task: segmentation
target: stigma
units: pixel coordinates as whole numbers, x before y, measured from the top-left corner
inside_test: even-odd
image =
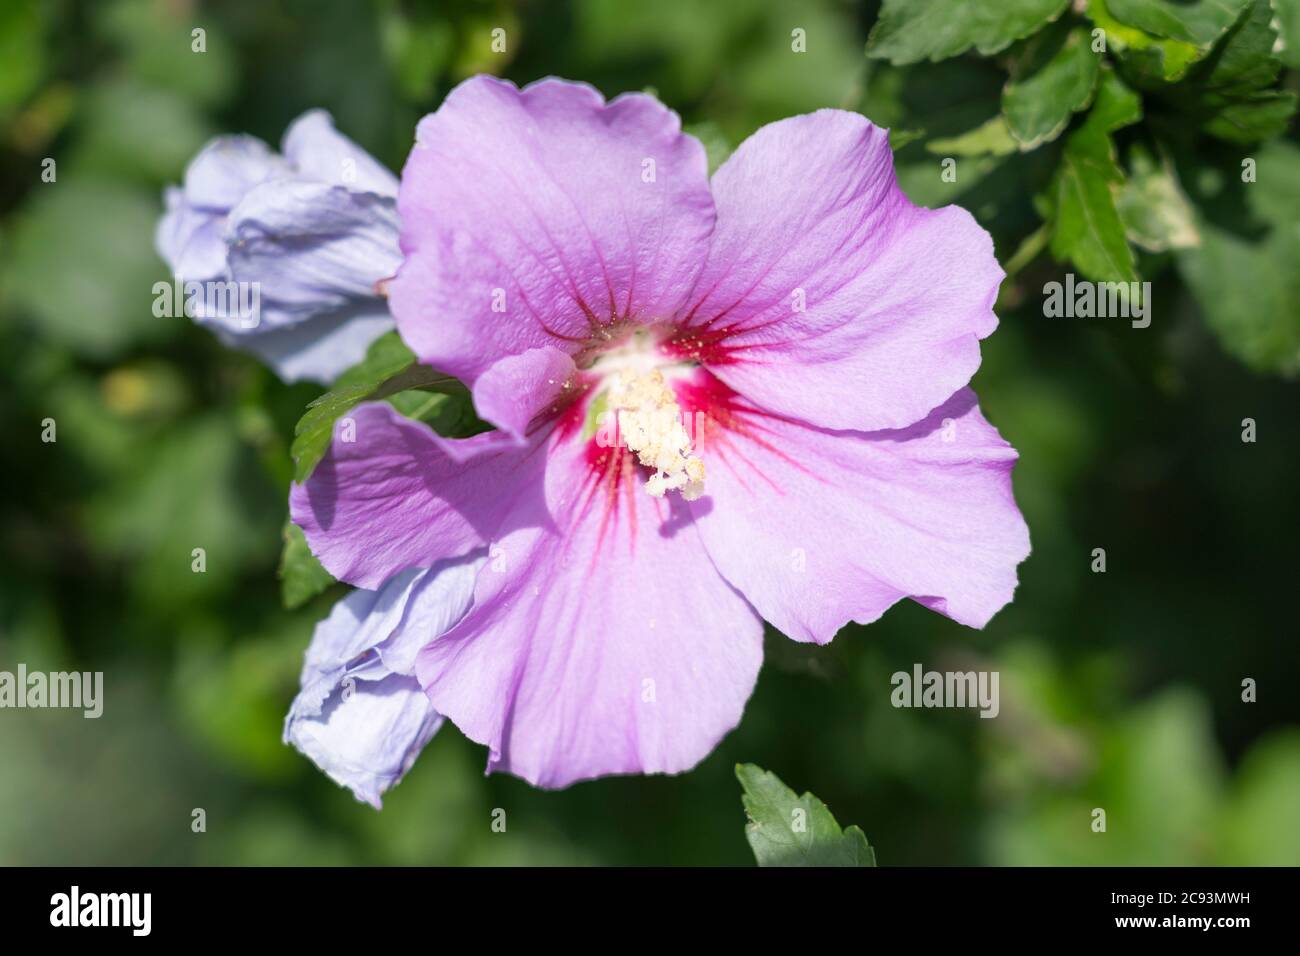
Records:
[[[608,391],[606,410],[616,415],[618,432],[622,443],[636,455],[640,464],[654,470],[643,487],[651,495],[660,499],[670,491],[679,491],[686,501],[697,500],[704,492],[704,462],[694,454],[690,435],[684,425],[682,412],[675,395],[659,369],[624,367],[614,376]]]

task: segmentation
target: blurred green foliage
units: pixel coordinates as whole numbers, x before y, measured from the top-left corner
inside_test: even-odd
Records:
[[[1300,658],[1294,653],[1300,427],[1292,376],[1300,367],[1300,156],[1293,128],[1300,22],[1295,0],[1181,4],[1158,0],[972,2],[795,0],[526,1],[9,0],[0,12],[0,460],[0,668],[105,670],[105,714],[95,722],[66,711],[0,712],[0,863],[752,863],[733,765],[754,761],[864,828],[884,863],[1300,863]],[[966,205],[990,231],[1009,274],[976,386],[987,414],[1022,453],[1014,484],[1034,538],[1016,602],[978,633],[909,604],[819,650],[769,635],[767,662],[742,724],[696,771],[679,777],[608,779],[546,794],[509,777],[483,777],[484,751],[446,726],[377,815],[337,788],[278,737],[311,629],[343,591],[305,565],[277,580],[295,423],[321,389],[287,385],[184,320],[153,317],[151,284],[168,276],[151,243],[162,191],[209,135],[242,130],[276,143],[288,121],[310,107],[330,109],[340,129],[398,170],[420,117],[463,77],[486,70],[524,82],[552,73],[593,83],[607,94],[651,88],[706,142],[713,166],[763,122],[823,107],[857,109],[892,131],[900,181],[917,203]],[[1151,280],[1156,319],[1141,331],[1124,321],[1045,319],[1040,290],[1069,269],[1093,278]],[[890,675],[917,662],[939,669],[998,668],[1003,712],[899,710],[889,705]],[[1090,55],[1094,27],[1106,30],[1105,54]],[[492,29],[507,30],[507,53],[492,52]],[[1258,701],[1242,702],[1242,679],[1258,681]],[[1242,419],[1257,422],[1258,441],[1241,442]],[[1106,573],[1089,570],[1097,547],[1107,550]],[[206,53],[191,52],[193,29],[206,30]],[[506,833],[491,831],[493,809],[507,811]],[[191,572],[195,547],[206,549],[206,573]],[[1107,832],[1092,832],[1093,809],[1106,810]],[[193,809],[205,809],[206,833],[191,831]]]

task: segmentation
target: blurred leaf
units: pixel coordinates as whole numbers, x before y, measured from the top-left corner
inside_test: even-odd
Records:
[[[92,502],[91,526],[100,551],[129,564],[133,585],[156,606],[175,607],[230,587],[264,551],[266,531],[274,534],[275,523],[268,506],[272,500],[269,487],[257,483],[260,473],[251,467],[251,454],[237,441],[232,421],[211,412],[163,434],[133,466]],[[194,549],[203,548],[203,570],[196,570]]]
[[[1150,252],[1163,252],[1171,249],[1190,248],[1200,243],[1194,210],[1181,188],[1171,165],[1153,157],[1149,151],[1139,145],[1134,147],[1129,154],[1129,176],[1120,193],[1118,207],[1129,241]]]
[[[1281,43],[1281,47],[1277,52],[1281,60],[1290,68],[1300,68],[1300,0],[1271,0],[1277,23]]]
[[[489,829],[466,826],[466,822],[480,812],[484,804],[484,777],[475,755],[453,738],[454,732],[449,726],[420,755],[401,784],[384,795],[384,804],[382,813],[362,813],[358,820],[368,848],[381,862],[405,866],[467,864],[467,849],[476,842],[481,845],[497,842]],[[511,819],[512,842],[521,835]],[[322,786],[334,785],[322,778]]]
[[[419,102],[430,99],[434,94],[438,78],[449,61],[455,41],[455,30],[445,18],[433,15],[425,8],[408,9],[390,0],[385,4],[381,17],[382,41],[386,57],[392,68],[399,89],[408,99]]]
[[[719,83],[732,96],[747,104],[747,112],[761,121],[770,121],[824,107],[839,108],[856,100],[858,79],[867,66],[863,61],[861,41],[847,9],[831,0],[768,0],[762,5],[766,15],[750,41],[743,46],[743,54],[723,72]],[[795,52],[793,30],[802,30],[807,52]],[[692,13],[698,23],[698,8],[692,7]]]
[[[1153,78],[1163,82],[1173,82],[1183,77],[1191,65],[1206,54],[1210,48],[1165,37],[1158,37],[1136,27],[1121,23],[1112,16],[1107,6],[1107,0],[1089,0],[1086,11],[1089,18],[1105,32],[1108,48],[1113,52],[1119,54],[1124,64],[1141,76]]]
[[[751,764],[739,764],[735,770],[743,789],[742,801],[750,821],[744,829],[759,866],[876,866],[875,855],[863,832],[855,825],[842,830],[826,806],[809,792],[798,797],[772,773]]]
[[[455,44],[452,71],[457,81],[480,73],[501,74],[514,58],[523,42],[521,22],[517,13],[505,4],[496,4],[494,9],[482,11],[471,7],[471,12],[460,22],[460,34]],[[504,30],[504,50],[493,50],[495,30]]]
[[[1002,95],[1002,110],[1009,129],[1023,151],[1055,139],[1065,129],[1073,113],[1086,107],[1092,99],[1099,72],[1100,56],[1092,51],[1088,34],[1080,28],[1070,32],[1058,51],[1039,69],[1027,76],[1009,82]]]
[[[229,815],[223,838],[219,841],[200,841],[198,864],[204,866],[271,866],[326,867],[355,866],[362,862],[364,847],[348,840],[341,834],[307,818],[301,806],[294,802],[287,802],[280,791],[273,789],[261,803],[250,807],[245,800],[239,800],[238,811]],[[280,753],[290,755],[288,747],[279,746]]]
[[[713,5],[704,17],[696,0],[661,0],[653,4],[628,3],[623,0],[574,0],[574,18],[580,49],[593,51],[593,57],[600,65],[612,61],[622,65],[633,64],[645,65],[668,62],[672,70],[655,72],[655,79],[667,80],[670,85],[661,90],[669,100],[700,97],[717,77],[721,57],[733,68],[741,52],[740,39],[763,28],[764,8],[763,0],[735,0]]]
[[[1221,139],[1239,143],[1251,143],[1278,135],[1288,127],[1296,111],[1297,95],[1289,91],[1261,91],[1235,100],[1218,108],[1216,115],[1203,124],[1205,131]]]
[[[42,334],[86,357],[108,359],[139,343],[159,340],[179,332],[185,320],[153,316],[153,284],[164,272],[153,250],[153,233],[159,213],[157,197],[105,180],[60,177],[55,183],[37,183],[32,198],[15,225],[12,245],[3,264],[5,283],[15,302],[35,319]]]
[[[1180,273],[1199,303],[1208,326],[1217,334],[1225,350],[1256,371],[1280,373],[1289,377],[1300,371],[1300,237],[1292,230],[1278,230],[1265,242],[1254,242],[1209,224],[1201,225],[1201,246],[1184,251],[1178,259]]]
[[[116,0],[116,2],[96,4],[95,11],[101,32],[122,50],[126,67],[133,80],[205,106],[216,106],[227,100],[237,80],[236,65],[229,39],[214,25],[212,16],[198,16],[192,5],[161,0]],[[199,28],[205,30],[204,51],[194,51],[192,31]],[[148,140],[156,147],[161,140]]]
[[[1243,184],[1247,204],[1253,215],[1263,222],[1281,228],[1300,222],[1300,146],[1289,140],[1276,140],[1262,146],[1256,156],[1255,181]]]
[[[1215,745],[1207,710],[1201,697],[1181,689],[1168,691],[1099,726],[1085,728],[1098,753],[1083,780],[1068,779],[1055,786],[1040,786],[1030,800],[1000,799],[991,806],[990,850],[994,865],[1206,865],[1214,862],[1214,835],[1223,793],[1223,770]],[[1015,675],[1004,674],[1004,684],[1026,691],[1030,688]],[[1008,749],[1026,745],[1017,736],[1003,743]],[[1105,830],[1095,830],[1098,810],[1104,811]],[[1042,732],[1036,722],[1022,727],[1022,732]],[[1056,692],[1069,692],[1069,686],[1057,686]]]
[[[300,607],[335,583],[335,579],[320,563],[312,553],[302,530],[290,520],[286,519],[283,532],[284,544],[279,568],[282,602],[285,608],[291,610]]]
[[[977,127],[956,137],[935,139],[926,144],[927,151],[939,155],[964,156],[1002,156],[1017,152],[1018,145],[1012,135],[1005,116],[998,115]]]
[[[891,150],[896,153],[911,143],[925,138],[927,132],[922,129],[896,129],[890,128],[889,137]]]
[[[1172,38],[1200,46],[1212,45],[1235,21],[1251,0],[1107,0],[1110,12],[1121,22],[1144,30],[1157,36]]]
[[[38,4],[35,0],[7,0],[0,12],[0,120],[23,104],[36,88],[45,69],[46,47],[44,40],[44,24]]]
[[[1300,186],[1300,147],[1283,139],[1263,146],[1256,156],[1256,182],[1240,182],[1240,191],[1196,196],[1206,212],[1200,224],[1201,245],[1178,253],[1178,268],[1210,327],[1226,351],[1257,371],[1294,377],[1300,370]],[[1239,212],[1243,204],[1254,217],[1250,225],[1222,222],[1224,212]],[[1204,172],[1218,172],[1209,165]]]
[[[68,162],[70,174],[78,176],[93,173],[135,178],[159,184],[178,179],[188,162],[215,132],[191,103],[169,90],[142,85],[131,80],[119,79],[98,85],[88,96],[81,135]]]
[[[175,675],[174,691],[184,720],[218,755],[245,772],[275,779],[285,779],[297,766],[298,756],[280,740],[286,709],[296,690],[305,650],[313,625],[309,617],[300,614],[278,618],[269,631],[242,639],[236,646],[194,645],[184,647]]]
[[[1102,75],[1096,101],[1082,126],[1068,137],[1054,184],[1054,226],[1050,249],[1057,260],[1070,260],[1084,276],[1095,281],[1138,281],[1134,261],[1116,203],[1125,178],[1116,161],[1115,148],[1109,133],[1141,119],[1141,100],[1107,69]]]
[[[899,64],[915,63],[926,59],[937,61],[960,54],[973,47],[983,55],[996,53],[1059,17],[1069,4],[1069,0],[969,0],[955,4],[947,0],[884,0],[879,20],[869,36],[866,55]]]
[[[710,176],[723,164],[733,151],[733,146],[717,124],[711,121],[705,121],[699,123],[691,124],[683,128],[685,132],[700,140],[705,149],[708,160],[708,171]]]
[[[1234,792],[1224,815],[1224,865],[1295,866],[1300,859],[1300,826],[1295,825],[1297,810],[1300,806],[1300,732],[1290,729],[1269,737],[1252,747],[1242,762],[1234,782]]]

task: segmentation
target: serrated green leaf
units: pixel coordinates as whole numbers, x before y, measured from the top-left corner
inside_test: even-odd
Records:
[[[340,376],[333,388],[311,403],[295,428],[295,437],[290,450],[295,463],[294,480],[300,483],[307,479],[328,449],[336,421],[347,412],[364,401],[383,399],[409,389],[421,389],[433,391],[464,389],[457,381],[426,366],[416,364],[414,356],[394,331],[373,342],[364,360]]]
[[[1250,9],[1224,38],[1221,44],[1196,77],[1196,81],[1206,92],[1227,97],[1254,92],[1270,86],[1275,82],[1281,69],[1281,61],[1273,54],[1278,35],[1272,24],[1272,12],[1267,0],[1253,0]]]
[[[1069,0],[921,0],[885,0],[879,18],[869,37],[866,51],[869,57],[888,60],[897,65],[919,62],[923,60],[939,61],[962,53],[972,48],[985,55],[999,52],[1015,41],[1028,36],[1055,19],[1069,6]]]
[[[750,822],[745,827],[746,837],[760,866],[876,866],[875,854],[862,830],[854,825],[842,830],[826,805],[808,792],[798,797],[774,774],[750,763],[736,766],[736,774],[743,788],[742,802]]]
[[[1188,79],[1176,92],[1176,103],[1209,134],[1229,142],[1246,143],[1274,137],[1286,129],[1295,111],[1297,102],[1295,93],[1273,88],[1283,65],[1274,53],[1278,36],[1273,24],[1273,14],[1267,0],[1255,0],[1245,16],[1229,31],[1210,57],[1189,75]]]
[[[1088,131],[1109,133],[1140,121],[1143,114],[1141,97],[1126,86],[1111,71],[1107,70],[1101,74],[1097,97],[1080,132]]]
[[[279,569],[282,603],[286,609],[296,609],[328,588],[335,580],[313,555],[302,530],[290,520],[286,520],[283,532],[283,547]]]
[[[1106,0],[1111,14],[1121,22],[1141,29],[1156,36],[1172,38],[1200,46],[1207,46],[1217,41],[1237,20],[1251,0]]]
[[[1023,152],[1055,139],[1064,131],[1073,113],[1086,107],[1091,101],[1097,81],[1101,59],[1091,48],[1090,37],[1081,29],[1074,29],[1067,35],[1058,50],[1040,67],[1027,76],[1009,82],[1002,94],[1002,110],[1010,132]]]
[[[1086,277],[1095,281],[1138,281],[1135,262],[1117,206],[1118,196],[1125,179],[1117,161],[1110,133],[1141,118],[1141,100],[1107,69],[1103,74],[1095,103],[1082,126],[1068,137],[1053,184],[1054,223],[1050,249],[1057,260],[1069,260]]]
[[[1154,36],[1139,28],[1122,23],[1112,16],[1105,0],[1088,0],[1087,15],[1105,33],[1108,49],[1119,54],[1124,63],[1140,76],[1165,82],[1174,82],[1183,77],[1191,66],[1208,53],[1211,48],[1164,37]]]
[[[1205,122],[1202,128],[1209,134],[1226,141],[1240,143],[1251,143],[1277,136],[1286,130],[1296,113],[1298,101],[1296,94],[1289,91],[1266,91],[1247,96],[1219,108],[1213,117]]]
[[[368,348],[366,356],[361,362],[342,373],[334,383],[334,388],[358,385],[377,384],[416,363],[415,356],[394,330],[375,340]]]
[[[1119,195],[1118,206],[1129,240],[1134,244],[1150,252],[1159,252],[1196,246],[1199,242],[1194,210],[1181,188],[1170,164],[1154,157],[1142,146],[1134,146],[1129,155],[1129,175]]]

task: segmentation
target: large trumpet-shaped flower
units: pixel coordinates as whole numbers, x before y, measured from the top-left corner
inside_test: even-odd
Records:
[[[797,641],[828,642],[847,621],[872,622],[905,596],[968,626],[982,627],[1012,596],[1029,537],[1010,490],[1014,451],[982,416],[968,384],[980,361],[979,341],[996,327],[992,306],[1001,277],[989,237],[961,208],[918,209],[897,188],[886,132],[855,113],[826,110],[773,123],[749,137],[709,181],[704,149],[654,97],[634,93],[606,102],[591,87],[550,79],[524,88],[482,76],[463,83],[421,125],[398,192],[403,262],[389,293],[399,332],[421,360],[466,382],[479,414],[499,430],[464,440],[445,439],[383,404],[362,405],[309,480],[291,491],[291,511],[323,564],[340,579],[374,590],[400,571],[481,554],[470,608],[442,635],[428,634],[414,671],[434,710],[490,749],[489,765],[550,788],[609,773],[678,772],[696,765],[739,720],[760,668],[764,619]]]

